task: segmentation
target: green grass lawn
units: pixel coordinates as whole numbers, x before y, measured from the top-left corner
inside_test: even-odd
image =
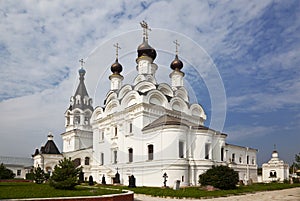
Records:
[[[276,183],[264,184],[254,184],[250,186],[241,186],[234,190],[228,190],[208,191],[204,190],[199,187],[190,187],[182,188],[176,191],[170,188],[149,187],[145,187],[129,188],[125,186],[114,186],[110,185],[104,186],[99,185],[94,187],[84,186],[77,186],[75,190],[58,190],[51,187],[47,184],[23,183],[15,182],[17,183],[11,182],[13,183],[7,182],[8,183],[2,182],[4,183],[0,183],[0,199],[25,198],[34,198],[57,197],[63,197],[86,196],[92,196],[99,195],[120,193],[121,190],[128,189],[135,192],[137,194],[143,194],[155,196],[166,197],[175,197],[179,198],[186,197],[196,198],[207,197],[217,197],[250,193],[260,191],[277,190],[295,187],[300,187],[300,184],[280,184]],[[112,188],[116,190],[109,190],[103,188]]]
[[[188,197],[192,198],[215,197],[219,197],[226,196],[243,194],[256,192],[261,191],[279,190],[284,189],[296,187],[300,187],[300,184],[287,184],[271,183],[269,184],[254,184],[250,186],[243,186],[236,188],[238,189],[230,190],[226,190],[208,191],[204,190],[199,187],[194,187],[180,188],[182,189],[176,191],[172,189],[169,188],[165,189],[157,187],[142,187],[132,188],[117,186],[112,186],[112,188],[124,189],[128,189],[135,192],[137,194],[144,194],[153,196],[166,197],[174,197],[179,198]]]
[[[0,200],[2,199],[25,198],[34,198],[57,197],[63,197],[86,196],[94,196],[108,194],[112,194],[121,193],[121,191],[116,189],[117,190],[109,190],[97,187],[93,188],[80,186],[76,186],[75,190],[58,190],[51,187],[47,184],[24,183],[16,182],[0,182]]]

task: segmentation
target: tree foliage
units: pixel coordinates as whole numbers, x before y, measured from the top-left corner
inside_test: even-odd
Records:
[[[45,174],[43,170],[39,167],[35,168],[35,169],[33,173],[34,175],[34,179],[35,183],[40,184],[44,182],[45,180]]]
[[[50,185],[57,189],[74,189],[74,187],[78,184],[77,180],[78,180],[79,173],[81,172],[82,168],[76,168],[73,162],[69,159],[64,158],[63,160],[59,161],[59,164],[55,166],[54,170],[51,177],[50,178]]]
[[[12,170],[6,168],[3,163],[1,163],[0,168],[0,179],[12,179],[16,176],[15,175]]]
[[[239,179],[238,173],[231,168],[230,168],[226,166],[213,166],[212,168],[208,170],[203,174],[202,173],[199,177],[199,183],[202,185],[211,185],[215,187],[223,190],[234,189],[236,188],[236,184],[238,183]]]
[[[295,163],[297,168],[300,169],[300,152],[299,154],[295,154],[295,162],[293,163]]]
[[[290,171],[289,169],[290,173],[294,173],[298,170],[300,169],[300,152],[299,154],[295,154],[295,160],[291,166],[290,167]],[[297,173],[298,176],[300,176],[300,173]]]

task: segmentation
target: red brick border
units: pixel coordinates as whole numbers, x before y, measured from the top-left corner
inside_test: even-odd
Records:
[[[25,201],[134,201],[134,193],[131,191],[126,191],[125,193],[119,194],[115,194],[99,196],[94,196],[76,197],[72,197],[46,198],[37,198],[19,199],[9,199],[9,201],[18,201],[16,200]]]
[[[8,180],[3,179],[1,180],[0,181],[1,182],[34,182],[31,180],[17,179],[6,179]]]

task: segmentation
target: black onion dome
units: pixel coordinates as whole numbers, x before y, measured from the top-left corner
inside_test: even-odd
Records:
[[[152,58],[154,61],[156,57],[157,56],[156,51],[155,49],[151,47],[148,43],[149,42],[145,40],[145,37],[143,40],[143,43],[139,45],[137,50],[138,54],[138,57],[144,56],[148,56]]]
[[[116,59],[115,64],[114,62],[111,66],[111,70],[113,74],[120,74],[121,73],[123,69],[122,66],[118,61],[118,59]]]
[[[78,71],[80,76],[84,76],[86,72],[83,68],[80,68],[79,71]]]
[[[177,54],[175,57],[175,58],[170,65],[171,69],[180,71],[183,67],[183,64],[181,60],[180,61]]]

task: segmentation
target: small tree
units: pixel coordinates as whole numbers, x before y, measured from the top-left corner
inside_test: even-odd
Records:
[[[16,176],[15,175],[12,170],[6,168],[3,163],[1,163],[0,168],[0,179],[12,179]]]
[[[200,175],[199,178],[199,183],[202,185],[211,185],[215,187],[223,190],[234,189],[236,188],[236,184],[238,183],[239,179],[238,173],[231,168],[230,168],[226,166],[213,166],[212,169],[207,170],[205,173]]]
[[[35,183],[40,184],[44,182],[45,180],[45,174],[43,170],[39,167],[35,168],[35,169],[33,173],[34,175],[34,179]]]
[[[80,168],[76,168],[73,162],[69,159],[64,158],[63,160],[59,161],[59,164],[55,166],[54,170],[51,177],[50,178],[50,185],[57,189],[74,189],[74,187],[79,183],[77,182],[79,174],[82,169],[80,166]]]
[[[296,168],[299,169],[300,169],[300,152],[299,154],[295,154],[295,162],[294,163]]]

